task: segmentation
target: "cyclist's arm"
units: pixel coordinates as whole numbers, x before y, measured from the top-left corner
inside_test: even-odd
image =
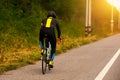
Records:
[[[56,20],[56,27],[58,34],[58,39],[60,37],[61,33],[61,32],[58,22]]]

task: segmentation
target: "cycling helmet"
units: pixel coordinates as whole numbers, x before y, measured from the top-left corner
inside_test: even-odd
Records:
[[[47,17],[51,17],[56,18],[56,13],[53,11],[49,11]]]

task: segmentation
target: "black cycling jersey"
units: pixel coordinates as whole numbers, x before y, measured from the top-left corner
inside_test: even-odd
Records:
[[[49,34],[51,34],[55,36],[55,33],[54,28],[56,27],[58,33],[58,37],[60,37],[60,33],[61,34],[58,22],[55,18],[51,17],[50,17],[43,19],[41,25],[41,30]]]
[[[55,53],[56,51],[56,37],[54,29],[56,28],[58,35],[57,37],[59,38],[61,34],[61,33],[58,22],[55,18],[49,16],[49,17],[46,18],[42,20],[41,25],[39,36],[39,41],[43,43],[43,39],[45,36],[46,34],[47,36],[47,37],[49,40],[50,41],[52,50],[51,53]]]

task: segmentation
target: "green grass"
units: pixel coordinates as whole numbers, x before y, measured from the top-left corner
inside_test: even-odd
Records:
[[[1,55],[0,71],[0,73],[3,73],[5,71],[12,70],[20,67],[23,66],[30,64],[34,64],[36,62],[34,61],[40,60],[40,51],[39,46],[35,48],[28,49],[12,52],[6,53],[3,55]],[[96,37],[94,36],[93,36],[86,38],[76,38],[78,39],[74,38],[72,38],[65,36],[67,37],[63,36],[66,38],[62,40],[61,44],[58,44],[57,47],[57,54],[59,54],[65,52],[70,49],[80,46],[84,45],[85,44],[92,43],[90,42],[96,41]]]
[[[39,50],[35,48],[30,48],[32,49],[27,49],[18,51],[10,52],[0,55],[0,73],[3,73],[5,71],[12,70],[20,67],[23,66],[30,64],[34,64],[36,62],[34,61],[40,60],[40,51]]]

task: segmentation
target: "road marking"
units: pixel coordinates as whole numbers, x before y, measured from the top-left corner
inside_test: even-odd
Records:
[[[110,68],[113,64],[120,54],[120,48],[112,58],[103,69],[98,75],[95,79],[96,80],[102,80]]]

